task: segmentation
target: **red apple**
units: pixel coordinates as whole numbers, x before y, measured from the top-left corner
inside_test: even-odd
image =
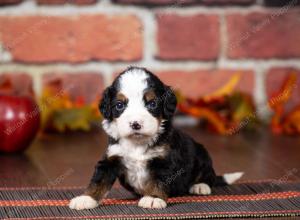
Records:
[[[0,151],[3,152],[9,153],[22,151],[28,147],[34,138],[37,133],[40,123],[40,114],[38,106],[32,98],[24,96],[20,96],[0,95]]]

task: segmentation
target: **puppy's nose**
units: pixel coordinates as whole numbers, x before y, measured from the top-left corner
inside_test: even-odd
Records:
[[[130,125],[133,130],[140,130],[141,129],[141,125],[136,121],[135,121],[130,124]]]

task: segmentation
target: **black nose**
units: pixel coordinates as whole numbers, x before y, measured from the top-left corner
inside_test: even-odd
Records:
[[[135,120],[132,124],[131,122],[131,128],[134,130],[140,130],[141,129],[141,125],[137,122]]]

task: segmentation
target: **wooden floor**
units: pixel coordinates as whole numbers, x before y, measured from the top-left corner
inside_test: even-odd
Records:
[[[0,186],[84,186],[88,183],[96,162],[101,158],[106,146],[106,136],[101,129],[97,129],[89,133],[75,133],[67,135],[50,135],[35,140],[30,148],[22,155],[0,155]],[[182,128],[185,132],[191,135],[198,141],[204,144],[212,156],[217,173],[221,174],[226,172],[243,171],[245,172],[244,180],[270,179],[279,180],[296,180],[300,181],[300,137],[275,136],[265,131],[266,130],[255,133],[239,134],[234,136],[224,137],[206,133],[196,128]]]
[[[101,157],[106,147],[106,135],[99,129],[89,133],[75,133],[67,135],[51,135],[35,140],[30,148],[22,155],[0,155],[0,186],[44,186],[54,184],[58,186],[83,186],[87,184],[92,173],[96,163]],[[300,180],[300,137],[276,136],[264,131],[253,133],[239,134],[234,136],[226,137],[206,133],[196,128],[181,128],[187,133],[194,137],[197,141],[205,145],[212,156],[217,173],[221,174],[226,172],[245,171],[244,179],[250,180],[263,179],[287,180],[286,179]]]

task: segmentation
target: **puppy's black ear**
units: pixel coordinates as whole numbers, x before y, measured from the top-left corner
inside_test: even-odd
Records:
[[[105,119],[111,119],[112,115],[111,106],[112,96],[111,87],[109,87],[104,90],[102,99],[101,100],[99,106],[100,111]]]
[[[163,117],[168,120],[169,119],[171,119],[175,112],[177,104],[177,99],[171,87],[167,86],[165,88],[163,108]]]

